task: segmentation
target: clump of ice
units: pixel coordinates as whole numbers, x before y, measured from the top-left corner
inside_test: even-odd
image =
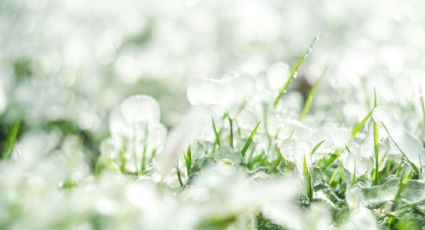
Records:
[[[155,123],[159,122],[160,118],[160,108],[156,100],[149,96],[145,95],[136,95],[128,98],[124,100],[121,104],[121,112],[125,120],[130,124],[142,122]]]

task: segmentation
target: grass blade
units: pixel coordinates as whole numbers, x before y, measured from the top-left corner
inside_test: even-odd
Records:
[[[330,157],[322,163],[322,167],[321,167],[324,172],[327,168],[328,167],[339,157],[341,153],[340,150],[337,150],[333,153],[332,153]]]
[[[312,156],[325,141],[326,143],[326,140],[323,140],[321,141],[313,147],[312,151],[311,152]]]
[[[187,174],[189,177],[190,170],[192,165],[192,161],[191,146],[189,146],[187,151],[184,157],[186,168]]]
[[[357,136],[357,135],[361,130],[365,124],[369,119],[371,116],[373,112],[373,108],[366,116],[367,117],[363,118],[361,122],[352,130],[351,134],[353,138]]]
[[[375,172],[374,185],[378,185],[379,181],[379,134],[378,123],[374,121],[373,124],[373,137],[374,145],[375,163]]]
[[[308,196],[309,201],[311,201],[313,196],[313,193],[311,181],[311,177],[309,172],[309,168],[308,168],[306,160],[306,156],[304,156],[303,167],[303,172],[305,180],[306,188],[307,198]]]
[[[8,159],[10,158],[14,148],[19,132],[21,124],[21,122],[22,121],[18,120],[13,124],[11,132],[8,133],[6,144],[6,149],[3,155],[3,159]]]
[[[320,37],[316,36],[311,43],[307,50],[305,51],[303,55],[299,57],[294,67],[290,73],[286,81],[283,86],[279,89],[279,92],[273,103],[273,107],[276,108],[280,99],[286,91],[293,79],[296,75],[299,68],[305,59],[309,54],[312,50],[314,44],[318,39]]]
[[[227,112],[224,116],[225,119],[226,117],[229,123],[230,134],[229,137],[229,143],[232,148],[234,147],[234,139],[233,135],[234,137],[233,130],[233,122],[228,113]]]
[[[396,194],[393,201],[392,210],[394,210],[397,205],[398,201],[399,201],[401,196],[401,192],[403,191],[407,184],[410,178],[410,172],[408,173],[404,173],[401,178],[400,181]]]
[[[352,136],[353,138],[357,136],[357,135],[361,130],[365,124],[371,116],[375,108],[376,108],[378,104],[377,102],[376,91],[374,88],[374,106],[369,112],[366,116],[352,131]]]
[[[212,117],[212,122],[213,130],[215,137],[214,145],[218,145],[219,146],[221,145],[220,140],[220,135],[216,127],[216,125],[214,120]]]
[[[317,90],[318,86],[320,82],[324,77],[327,71],[327,67],[325,67],[325,68],[318,79],[315,81],[308,95],[302,112],[300,116],[300,120],[304,120],[305,118],[308,114],[311,108],[313,98]]]
[[[246,152],[250,146],[253,141],[254,138],[256,134],[258,129],[261,122],[258,122],[253,130],[250,135],[248,139],[243,147],[241,151],[242,157],[244,157],[246,153]]]
[[[181,177],[181,173],[179,167],[178,160],[177,162],[176,171],[179,183],[182,188],[184,185]]]
[[[375,164],[375,172],[374,185],[378,185],[379,181],[379,176],[380,178],[379,171],[379,130],[378,123],[375,121],[373,121],[373,140],[374,146]],[[374,88],[374,107],[375,109],[378,105],[376,93],[376,91]]]

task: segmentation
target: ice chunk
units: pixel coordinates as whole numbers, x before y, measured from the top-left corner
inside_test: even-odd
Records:
[[[187,93],[187,97],[191,105],[218,104],[223,104],[226,100],[230,100],[232,97],[231,95],[227,95],[223,90],[223,84],[219,81],[214,79],[204,78],[205,79],[200,79],[193,82],[188,86]]]
[[[160,118],[160,108],[158,104],[155,99],[149,96],[143,95],[136,95],[128,98],[124,100],[121,104],[121,112],[126,122],[131,123],[129,124],[142,122],[155,123],[159,122]]]
[[[158,156],[157,160],[158,168],[162,177],[163,178],[169,174],[175,165],[179,154],[183,152],[194,138],[196,137],[205,124],[210,124],[210,111],[202,107],[196,107],[191,109],[183,119],[169,134],[166,141],[163,151]]]
[[[348,219],[341,228],[343,230],[347,230],[366,229],[375,230],[379,229],[375,218],[369,209],[362,207],[360,207],[352,212],[349,217]]]
[[[377,107],[373,113],[373,119],[378,122],[383,123],[388,131],[390,138],[394,141],[397,148],[404,154],[407,159],[418,167],[421,167],[422,163],[425,159],[425,151],[420,140],[414,136],[404,127],[402,123],[398,121],[393,117],[389,111],[382,107]]]

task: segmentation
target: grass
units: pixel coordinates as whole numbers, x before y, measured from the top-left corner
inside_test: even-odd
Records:
[[[315,43],[319,38],[320,37],[316,36],[311,43],[307,50],[305,50],[304,54],[299,57],[295,65],[291,71],[284,84],[279,90],[278,94],[275,98],[273,103],[273,107],[276,108],[280,99],[286,92],[289,86],[292,81],[296,76],[297,72],[301,65],[304,61],[306,57],[310,54]]]
[[[10,158],[14,148],[16,142],[18,137],[19,132],[21,125],[21,120],[16,120],[12,126],[11,130],[7,136],[6,143],[6,148],[3,154],[3,159],[8,159]]]
[[[313,99],[314,96],[317,90],[319,84],[322,80],[326,74],[328,67],[325,67],[319,78],[315,81],[310,91],[309,92],[306,100],[302,111],[300,116],[300,120],[304,120],[310,111],[312,105]]]
[[[252,131],[248,139],[244,145],[241,151],[242,157],[245,157],[245,155],[248,149],[252,143],[259,127],[261,122],[258,122],[255,127]]]
[[[309,169],[307,164],[306,157],[307,156],[304,156],[303,165],[303,173],[305,182],[306,190],[307,197],[310,202],[311,202],[313,197],[313,193],[311,177]]]
[[[374,185],[378,185],[379,183],[379,176],[380,178],[379,169],[379,131],[378,122],[374,121],[373,122],[373,134],[374,152],[375,159],[374,180]],[[376,91],[374,91],[374,98],[375,96],[374,103],[374,107],[375,109],[378,105],[376,94]]]
[[[160,194],[155,199],[160,200],[160,207],[170,200],[174,202],[171,206],[182,206],[196,208],[193,215],[211,207],[217,207],[197,220],[197,227],[204,229],[237,229],[242,226],[248,229],[284,229],[260,207],[239,207],[231,202],[243,200],[243,205],[249,204],[250,200],[244,196],[253,193],[249,189],[239,190],[235,187],[240,178],[234,179],[227,169],[233,169],[244,176],[243,183],[249,183],[253,188],[262,182],[287,177],[299,179],[301,190],[291,202],[307,221],[312,207],[325,206],[323,213],[332,213],[331,220],[336,229],[345,223],[356,210],[352,206],[368,208],[373,212],[380,227],[386,229],[408,229],[412,226],[422,226],[420,221],[425,221],[425,213],[422,208],[424,201],[408,205],[403,195],[412,192],[409,182],[423,178],[422,165],[414,164],[396,140],[385,123],[374,119],[373,114],[378,106],[378,101],[375,89],[373,105],[358,124],[349,128],[346,143],[337,143],[338,138],[329,137],[333,133],[324,133],[326,129],[321,129],[329,123],[318,119],[315,124],[315,113],[312,109],[315,98],[328,70],[324,68],[308,93],[298,120],[305,128],[294,136],[295,128],[291,128],[283,121],[287,118],[285,113],[275,109],[296,76],[298,70],[311,51],[317,39],[316,37],[305,52],[298,59],[276,97],[268,98],[257,105],[248,100],[225,111],[237,111],[231,115],[225,112],[219,117],[212,117],[209,129],[214,134],[207,138],[195,136],[194,140],[175,149],[178,160],[170,165],[175,168],[169,181],[163,180],[160,185],[155,181],[156,171],[156,153],[162,154],[161,147],[152,149],[148,144],[153,141],[147,126],[139,132],[146,138],[140,142],[135,135],[115,140],[120,146],[116,148],[114,157],[102,155],[98,160],[91,179],[95,181],[104,176],[107,171],[129,179],[132,184],[137,184],[139,180],[151,180],[153,184],[157,183],[154,192]],[[260,108],[259,120],[252,129],[246,129],[240,126],[238,114],[249,107]],[[10,159],[21,131],[21,123],[18,119],[7,134],[5,149],[3,159]],[[78,181],[66,177],[59,187],[70,194],[91,181]],[[218,171],[225,167],[223,179],[202,178],[203,172],[211,169]],[[415,109],[414,113],[421,112],[421,116],[414,125],[425,125],[425,108],[423,96],[419,100],[421,110]],[[194,191],[209,195],[204,201],[191,202],[187,195]],[[373,203],[383,194],[388,182],[393,182],[388,200]],[[266,199],[272,191],[261,194],[251,199]],[[222,203],[209,204],[215,196],[220,197]],[[136,172],[128,169],[129,162],[136,164]],[[348,159],[351,155],[355,159],[353,165],[348,165]],[[367,196],[369,190],[374,191],[370,200]],[[228,206],[235,209],[228,212],[223,212]],[[394,150],[401,152],[401,158],[394,154]],[[363,146],[370,141],[373,140],[373,146]],[[206,186],[198,189],[204,183],[210,183],[211,187]],[[354,199],[347,200],[358,195],[359,202]],[[331,117],[339,111],[330,111]],[[319,213],[318,218],[327,218]],[[372,97],[367,97],[368,105]],[[135,125],[132,134],[137,132]],[[286,194],[280,192],[279,197]],[[357,202],[353,205],[348,201]],[[380,99],[380,104],[385,100]],[[322,112],[321,108],[316,109]]]

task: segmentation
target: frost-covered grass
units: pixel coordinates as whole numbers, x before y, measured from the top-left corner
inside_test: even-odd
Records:
[[[0,5],[1,50],[0,55],[0,229],[304,229],[424,229],[425,223],[425,108],[423,91],[425,87],[423,13],[424,5],[421,1],[347,2],[325,1],[311,5],[311,1],[210,0],[202,1],[109,1],[95,2],[35,0],[31,1],[5,0]]]

